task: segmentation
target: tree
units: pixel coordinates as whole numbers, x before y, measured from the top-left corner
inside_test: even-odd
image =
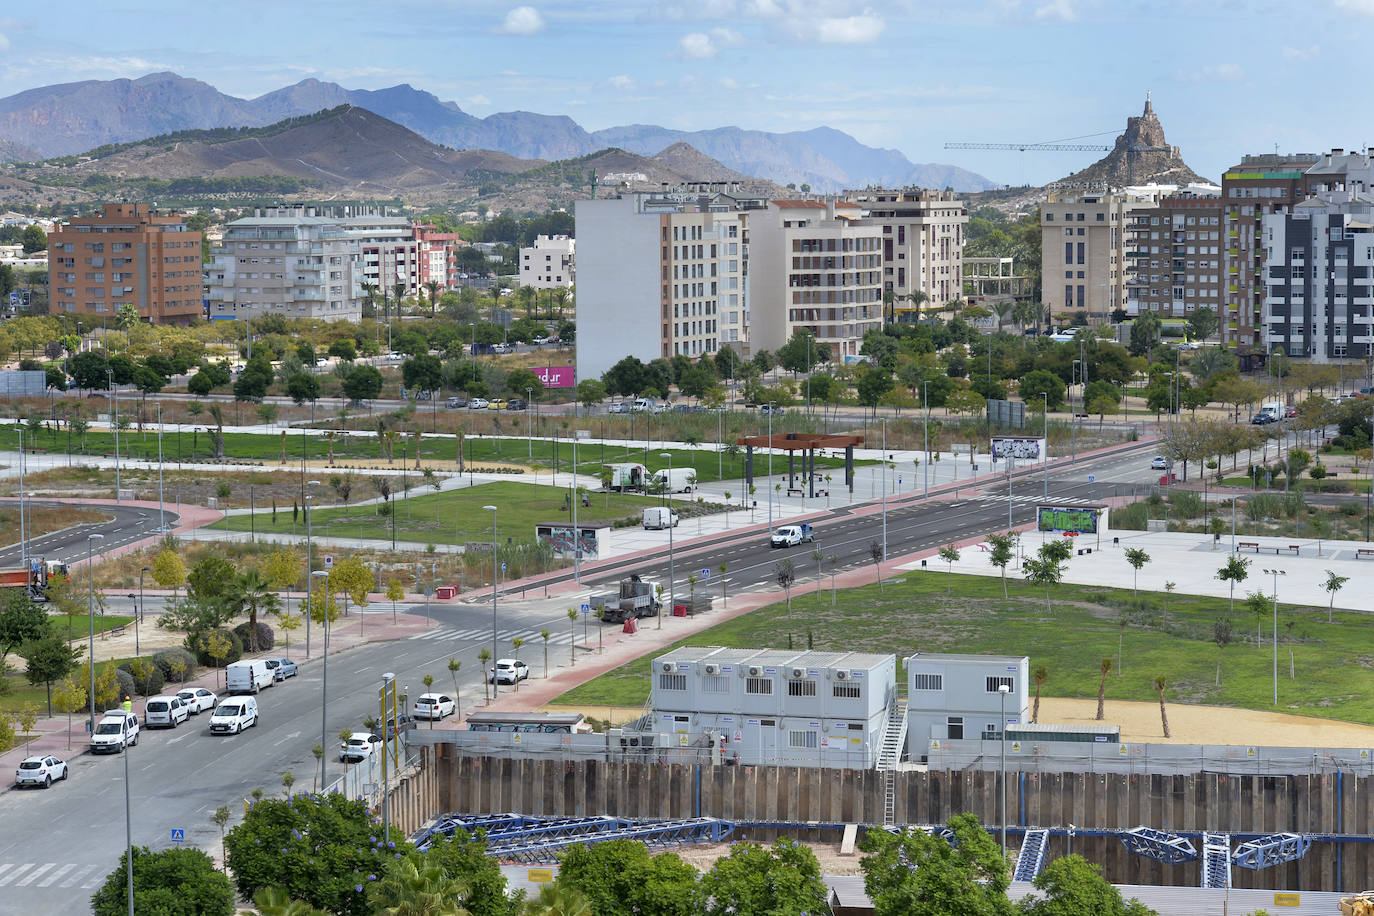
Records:
[[[151,566],[152,579],[161,587],[174,589],[174,598],[176,589],[186,582],[187,572],[184,563],[173,549],[166,547],[157,554]]]
[[[793,565],[790,560],[783,560],[775,564],[775,579],[779,587],[784,589],[786,596],[786,604],[788,619],[791,620],[790,605],[790,589],[795,580]]]
[[[1102,658],[1099,665],[1100,673],[1100,679],[1098,697],[1098,704],[1095,718],[1101,721],[1104,717],[1105,691],[1105,682],[1114,662],[1109,658]]]
[[[256,353],[242,370],[233,385],[234,398],[238,401],[261,401],[275,378],[270,362],[264,357]]]
[[[1217,330],[1219,323],[1217,313],[1213,308],[1205,306],[1199,306],[1189,316],[1186,321],[1189,338],[1194,341],[1206,340]]]
[[[133,911],[148,916],[231,916],[235,912],[233,891],[228,878],[216,868],[212,859],[199,848],[178,846],[154,853],[146,847],[135,847],[132,851],[134,895]],[[128,851],[120,856],[120,863],[91,898],[92,910],[97,916],[123,916],[128,913],[127,888]]]
[[[52,682],[62,680],[77,667],[86,647],[76,643],[71,643],[57,635],[49,635],[25,646],[23,650],[27,661],[26,678],[31,685],[45,687],[47,702],[47,716],[52,717]]]
[[[71,746],[71,735],[72,713],[85,708],[87,704],[87,688],[76,675],[70,674],[59,683],[56,695],[59,710],[66,711],[68,720],[67,732],[68,750]]]
[[[1022,401],[1028,405],[1042,400],[1042,395],[1048,395],[1048,405],[1051,410],[1057,409],[1064,404],[1065,392],[1065,384],[1058,376],[1044,369],[1035,369],[1022,376],[1018,389]]]
[[[278,599],[272,592],[272,585],[257,569],[249,569],[234,578],[226,595],[226,600],[233,609],[235,615],[247,614],[249,618],[248,644],[245,648],[250,652],[259,652],[258,637],[258,616],[260,611],[274,612],[278,605]]]
[[[938,555],[941,560],[947,563],[947,583],[952,579],[952,564],[960,560],[960,551],[952,544],[939,548]],[[952,581],[947,587],[947,595],[952,588]]]
[[[0,608],[0,671],[4,671],[4,665],[8,655],[23,644],[43,639],[50,633],[50,619],[45,609],[33,601],[23,588],[6,589]]]
[[[1327,577],[1323,584],[1323,589],[1327,591],[1330,595],[1328,611],[1328,623],[1333,623],[1334,603],[1334,598],[1336,593],[1349,581],[1349,577],[1341,576],[1330,570],[1325,570]]]
[[[1071,554],[1071,548],[1065,539],[1054,539],[1046,542],[1039,547],[1035,557],[1024,559],[1026,581],[1045,586],[1047,612],[1051,612],[1050,597],[1050,588],[1061,581],[1065,571],[1064,566]]]
[[[307,401],[314,402],[318,399],[320,392],[320,386],[318,378],[313,374],[305,372],[299,372],[288,376],[286,383],[286,392],[298,407]]]
[[[1101,876],[1099,867],[1076,855],[1070,855],[1051,861],[1031,882],[1044,896],[1025,898],[1020,911],[1028,916],[1154,916],[1154,911],[1134,899],[1124,902],[1118,889]]]
[[[1009,916],[1015,911],[1005,895],[1009,885],[1008,864],[995,841],[972,814],[958,814],[947,822],[955,841],[914,828],[900,831],[870,830],[858,844],[865,855],[860,864],[866,890],[878,916]]]
[[[1149,554],[1142,549],[1138,548],[1127,548],[1124,552],[1125,558],[1134,571],[1133,578],[1133,595],[1138,595],[1138,574],[1141,568],[1151,561]]]
[[[688,397],[703,398],[716,384],[718,380],[711,363],[704,360],[689,367],[678,379],[678,387],[681,394]]]
[[[882,543],[875,540],[870,543],[869,548],[869,554],[877,572],[877,579],[881,594],[883,586],[882,581],[881,562],[884,557],[884,549]]]
[[[140,364],[135,368],[133,383],[142,393],[145,402],[148,394],[155,394],[161,391],[165,385],[166,379],[156,371],[145,364]]]
[[[368,365],[357,365],[349,370],[342,383],[343,394],[355,404],[378,397],[382,391],[383,381],[381,374],[375,367]]]
[[[529,397],[535,401],[543,396],[545,388],[542,382],[531,370],[522,368],[510,371],[506,377],[506,389],[513,395],[523,397],[527,394],[525,389],[529,389]]]
[[[596,379],[584,379],[578,383],[576,390],[577,401],[590,411],[590,408],[604,400],[608,394],[604,383]]]
[[[1165,704],[1164,691],[1167,686],[1167,678],[1163,675],[1158,675],[1153,680],[1153,684],[1159,699],[1163,734],[1165,738],[1171,737]]]
[[[388,580],[386,592],[386,597],[393,605],[393,622],[395,623],[397,619],[397,602],[403,598],[405,594],[404,588],[400,582],[394,578]]]
[[[401,365],[402,381],[405,388],[411,391],[438,391],[443,385],[443,366],[440,358],[425,352],[411,357]]]
[[[1230,612],[1234,613],[1234,591],[1236,584],[1245,581],[1248,577],[1248,569],[1251,563],[1250,558],[1242,558],[1237,555],[1233,555],[1228,558],[1227,563],[1217,572],[1216,578],[1230,583]]]
[[[1038,722],[1038,713],[1040,702],[1041,689],[1044,683],[1048,680],[1049,674],[1049,668],[1042,664],[1036,666],[1031,672],[1035,685],[1035,695],[1032,713],[1032,722]]]
[[[809,847],[781,837],[769,848],[753,842],[741,842],[733,844],[728,855],[717,860],[712,869],[702,876],[697,888],[697,912],[706,916],[772,916],[776,914],[819,914],[827,912],[828,889],[821,879],[819,863]]]
[[[1018,536],[1013,532],[1009,531],[1003,534],[990,534],[987,539],[989,546],[989,563],[1000,570],[1004,594],[1004,601],[1008,596],[1006,574],[1007,567],[1015,555],[1015,544]]]
[[[411,847],[403,837],[396,839],[394,851],[371,818],[365,802],[333,794],[295,796],[290,801],[266,798],[253,803],[242,821],[225,836],[226,861],[240,895],[249,898],[261,889],[274,886],[284,889],[291,897],[327,911],[346,916],[371,916],[373,911],[361,889],[357,875],[382,875],[396,852],[406,856]]]
[[[1222,655],[1226,646],[1233,640],[1232,624],[1229,618],[1223,618],[1214,622],[1212,639],[1219,648],[1215,685],[1220,687],[1221,677]]]
[[[327,352],[330,357],[334,357],[341,360],[351,362],[357,360],[357,350],[353,339],[345,337],[333,341],[329,346]]]
[[[468,889],[462,882],[448,876],[440,864],[408,857],[403,857],[390,862],[379,880],[366,886],[366,895],[373,912],[381,916],[469,916],[469,911],[456,902],[467,895]]]
[[[544,885],[540,890],[538,898],[526,904],[525,916],[594,916],[592,909],[584,896],[578,891],[553,885]]]
[[[25,255],[31,255],[47,249],[47,236],[42,227],[36,224],[30,224],[24,227],[20,241]]]
[[[596,916],[631,916],[648,913],[658,916],[690,916],[697,912],[697,872],[673,853],[665,852],[651,857],[645,844],[630,840],[614,840],[594,845],[571,846],[564,855],[556,882],[558,887],[577,891],[584,895]]]
[[[879,366],[869,366],[859,378],[856,387],[859,403],[864,406],[871,408],[876,414],[876,409],[883,396],[892,390],[894,384],[891,372]]]
[[[92,350],[72,355],[67,361],[67,370],[72,377],[75,388],[108,390],[110,378],[108,371],[110,367],[105,351]]]

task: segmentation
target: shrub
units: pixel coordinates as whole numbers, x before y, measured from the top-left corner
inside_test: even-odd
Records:
[[[174,647],[158,651],[152,658],[163,678],[164,684],[172,681],[183,682],[194,675],[197,664],[196,658],[192,653],[181,647]],[[173,659],[179,659],[184,663],[184,668],[181,672],[176,671]]]
[[[221,659],[211,658],[206,652],[204,648],[209,636],[209,631],[197,642],[196,651],[196,658],[199,664],[208,667],[222,667],[239,660],[243,653],[243,643],[235,632],[227,628],[220,628],[213,632],[218,632],[226,636],[230,643],[230,647],[225,657]]]
[[[1110,510],[1110,523],[1112,528],[1127,530],[1147,530],[1148,511],[1146,502],[1136,502],[1121,508]]]
[[[1362,516],[1365,510],[1363,504],[1356,502],[1345,502],[1340,505],[1340,512],[1347,517],[1352,518]]]
[[[1327,472],[1325,466],[1319,463],[1311,468],[1309,472],[1310,477],[1315,480],[1322,480],[1327,476]]]
[[[1149,506],[1155,508],[1161,507],[1164,503],[1163,497],[1157,493],[1152,493],[1147,499],[1146,501]]]
[[[260,619],[257,624],[257,643],[259,651],[271,650],[275,643],[275,634],[273,628]],[[233,632],[242,646],[251,645],[250,636],[250,623],[246,621],[234,628]]]
[[[131,673],[123,668],[118,668],[115,673],[119,686],[119,693],[118,698],[112,708],[120,708],[122,703],[125,698],[133,699],[137,694],[135,682]]]
[[[1282,500],[1278,495],[1270,493],[1258,493],[1249,499],[1245,505],[1245,515],[1253,521],[1260,521],[1279,517],[1283,512]]]
[[[140,679],[134,672],[131,662],[127,662],[119,666],[121,671],[128,672],[138,693],[144,696],[150,696],[161,692],[165,683],[165,678],[157,665],[150,660],[146,660],[148,664],[147,668],[148,672],[146,678]]]
[[[1203,501],[1199,495],[1188,491],[1175,491],[1170,494],[1169,502],[1179,517],[1184,518],[1195,518],[1204,515]]]

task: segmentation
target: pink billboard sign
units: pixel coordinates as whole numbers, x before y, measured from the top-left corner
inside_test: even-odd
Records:
[[[545,388],[570,388],[575,387],[575,366],[556,366],[554,367],[539,367],[533,369],[534,374],[538,377]]]

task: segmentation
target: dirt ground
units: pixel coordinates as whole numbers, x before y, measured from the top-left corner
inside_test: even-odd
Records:
[[[1163,737],[1158,703],[1110,701],[1106,703],[1104,724],[1121,726],[1121,736],[1124,741],[1171,744],[1252,745],[1262,744],[1271,746],[1362,747],[1374,746],[1374,727],[1341,721],[1254,710],[1210,706],[1166,705],[1172,738]],[[1039,721],[1046,724],[1096,724],[1096,699],[1042,698]]]

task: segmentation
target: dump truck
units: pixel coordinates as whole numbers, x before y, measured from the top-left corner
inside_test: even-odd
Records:
[[[23,588],[36,601],[48,601],[47,590],[51,574],[67,577],[66,565],[55,562],[51,563],[42,558],[33,558],[28,561],[28,566],[0,568],[0,588]]]
[[[604,623],[621,623],[632,617],[639,618],[658,615],[660,607],[657,582],[643,579],[636,573],[620,580],[618,592],[591,596],[590,604]]]

